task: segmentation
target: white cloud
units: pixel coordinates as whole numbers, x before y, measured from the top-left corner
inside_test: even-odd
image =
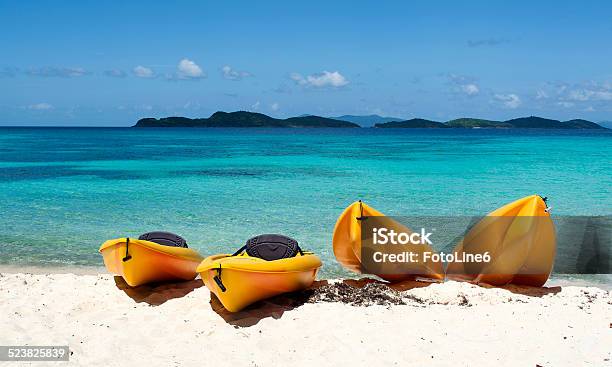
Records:
[[[465,94],[468,96],[476,96],[480,91],[479,86],[475,83],[475,78],[467,76],[452,74],[448,74],[449,83],[452,85],[455,92],[460,92]]]
[[[571,100],[578,101],[588,101],[592,96],[593,92],[583,89],[579,89],[577,90],[573,90],[569,92],[567,98]]]
[[[535,91],[535,96],[531,95],[541,106],[552,109],[557,108],[563,108],[578,111],[590,112],[597,111],[609,110],[609,106],[612,101],[612,83],[606,80],[598,81],[591,80],[576,83],[562,82],[549,82],[541,84]]]
[[[198,101],[187,101],[187,102],[183,104],[182,108],[188,110],[198,111],[199,110],[203,107],[202,106]]]
[[[252,110],[258,110],[260,106],[260,101],[256,101],[251,107]]]
[[[568,100],[577,101],[593,101],[591,100],[600,101],[608,101],[612,100],[612,90],[607,89],[604,87],[599,87],[598,86],[591,88],[584,88],[572,90],[568,93],[567,98]]]
[[[306,84],[306,81],[302,75],[298,73],[292,73],[290,76],[290,77],[296,84],[300,84],[302,85]]]
[[[177,68],[177,75],[179,79],[196,79],[205,78],[206,75],[199,65],[198,65],[193,61],[185,58],[179,61]]]
[[[123,70],[117,69],[112,69],[104,71],[104,75],[106,76],[119,78],[123,78],[127,76],[125,72]]]
[[[36,68],[30,69],[25,73],[31,76],[52,77],[63,77],[68,78],[75,77],[79,77],[91,74],[92,73],[80,67],[45,67],[43,68]]]
[[[535,97],[537,100],[546,99],[549,97],[548,93],[546,91],[542,90],[538,90],[536,93],[536,97]]]
[[[276,102],[272,103],[270,107],[272,111],[278,111],[280,109],[280,105]]]
[[[225,79],[232,80],[240,80],[246,77],[248,77],[252,76],[252,74],[248,72],[244,71],[240,71],[233,69],[230,65],[226,65],[221,68],[222,74]]]
[[[515,94],[495,94],[494,97],[496,100],[501,102],[506,108],[515,109],[521,105],[521,101],[519,96]]]
[[[479,93],[479,89],[477,85],[475,84],[464,84],[466,85],[461,85],[461,87],[462,91],[466,93],[468,96],[472,96],[477,94]]]
[[[548,99],[552,106],[575,107],[582,110],[589,106],[597,107],[609,104],[612,99],[612,84],[605,82],[590,81],[575,84],[563,83],[548,83],[538,90],[536,94],[536,100]]]
[[[137,65],[133,70],[134,75],[141,78],[153,78],[156,76],[154,72],[151,68],[143,67],[145,66]]]
[[[336,88],[345,86],[350,83],[344,76],[337,71],[332,72],[326,71],[321,72],[323,73],[318,73],[310,75],[305,77],[298,73],[291,73],[290,78],[297,84],[303,86],[316,88],[320,88],[331,87]]]
[[[50,110],[54,109],[54,106],[48,103],[44,102],[40,103],[34,104],[27,106],[28,109],[33,110],[42,111],[46,110]]]

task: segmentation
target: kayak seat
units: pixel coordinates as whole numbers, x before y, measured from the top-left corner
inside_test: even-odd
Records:
[[[249,239],[244,246],[233,255],[235,256],[246,250],[246,252],[249,256],[258,258],[269,261],[295,257],[298,253],[303,254],[296,240],[286,236],[277,234],[262,234]]]
[[[138,239],[153,242],[161,245],[175,247],[188,248],[186,240],[180,236],[169,232],[159,231],[155,231],[142,234]]]

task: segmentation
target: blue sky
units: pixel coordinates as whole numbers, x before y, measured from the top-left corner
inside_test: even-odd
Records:
[[[553,1],[499,2],[472,1],[368,2],[315,1],[303,2],[207,2],[203,1],[151,2],[75,1],[19,2],[0,0],[0,125],[50,125],[129,126],[140,117],[177,115],[193,117],[207,116],[216,111],[252,110],[280,117],[309,113],[327,116],[346,114],[377,114],[407,118],[420,117],[442,120],[465,116],[498,119],[534,115],[560,119],[583,118],[599,121],[612,119],[612,3],[592,1],[586,3]]]

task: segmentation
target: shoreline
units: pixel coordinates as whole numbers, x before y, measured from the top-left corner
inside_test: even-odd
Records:
[[[97,266],[70,265],[62,266],[43,266],[8,264],[0,264],[0,273],[17,274],[21,273],[30,274],[64,274],[87,275],[100,275],[109,274],[103,265]],[[612,274],[552,274],[544,287],[565,287],[569,286],[584,287],[595,287],[612,292]],[[320,281],[357,280],[364,277],[357,274],[353,276],[346,277],[316,278]]]
[[[86,275],[93,275],[108,274],[108,272],[103,265],[97,266],[81,265],[43,266],[29,265],[7,264],[0,264],[0,274],[34,274],[38,275],[53,274],[63,274]]]
[[[348,364],[358,366],[405,364],[406,360],[416,365],[508,366],[606,365],[612,358],[612,353],[607,346],[612,345],[612,293],[593,287],[549,287],[528,290],[520,287],[490,288],[456,282],[421,284],[408,284],[405,290],[396,290],[372,281],[355,280],[320,282],[309,291],[279,296],[256,304],[238,313],[227,313],[199,279],[182,283],[153,285],[130,288],[119,278],[107,274],[91,275],[0,273],[0,312],[8,317],[0,319],[0,345],[68,345],[72,353],[68,365],[111,366],[151,363],[158,365],[231,365],[263,366],[283,364],[333,366]]]

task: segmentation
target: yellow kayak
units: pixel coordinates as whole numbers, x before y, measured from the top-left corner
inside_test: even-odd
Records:
[[[548,279],[553,267],[556,250],[556,240],[554,226],[544,199],[537,195],[531,195],[506,205],[490,213],[473,227],[455,247],[454,253],[481,254],[488,252],[491,257],[491,261],[487,263],[468,263],[452,262],[447,265],[447,278],[486,283],[493,285],[517,284],[535,286],[542,286]]]
[[[362,247],[361,234],[361,217],[370,217],[383,216],[385,215],[360,201],[358,201],[347,207],[337,220],[334,230],[332,239],[334,254],[338,262],[347,269],[357,273],[361,273],[361,253]],[[417,278],[427,278],[439,280],[444,280],[444,270],[441,262],[423,261],[412,264],[401,264],[401,271],[393,274],[374,274],[381,278],[393,282],[407,280],[413,280]],[[387,227],[398,232],[413,233],[410,229],[395,221],[386,220]],[[413,252],[418,253],[423,259],[423,252],[433,252],[433,249],[427,245],[418,245],[411,248]]]
[[[214,255],[207,258],[197,267],[197,271],[210,291],[216,295],[226,309],[231,312],[236,312],[257,301],[284,293],[296,291],[308,288],[313,282],[318,270],[322,264],[318,256],[310,253],[298,254],[294,257],[269,261],[243,253],[235,256],[227,254]]]
[[[105,241],[99,250],[103,257],[105,266],[110,273],[123,277],[127,284],[133,287],[152,282],[180,280],[192,280],[197,276],[196,269],[203,258],[198,252],[188,248],[167,246],[146,240],[130,238],[119,238]]]

